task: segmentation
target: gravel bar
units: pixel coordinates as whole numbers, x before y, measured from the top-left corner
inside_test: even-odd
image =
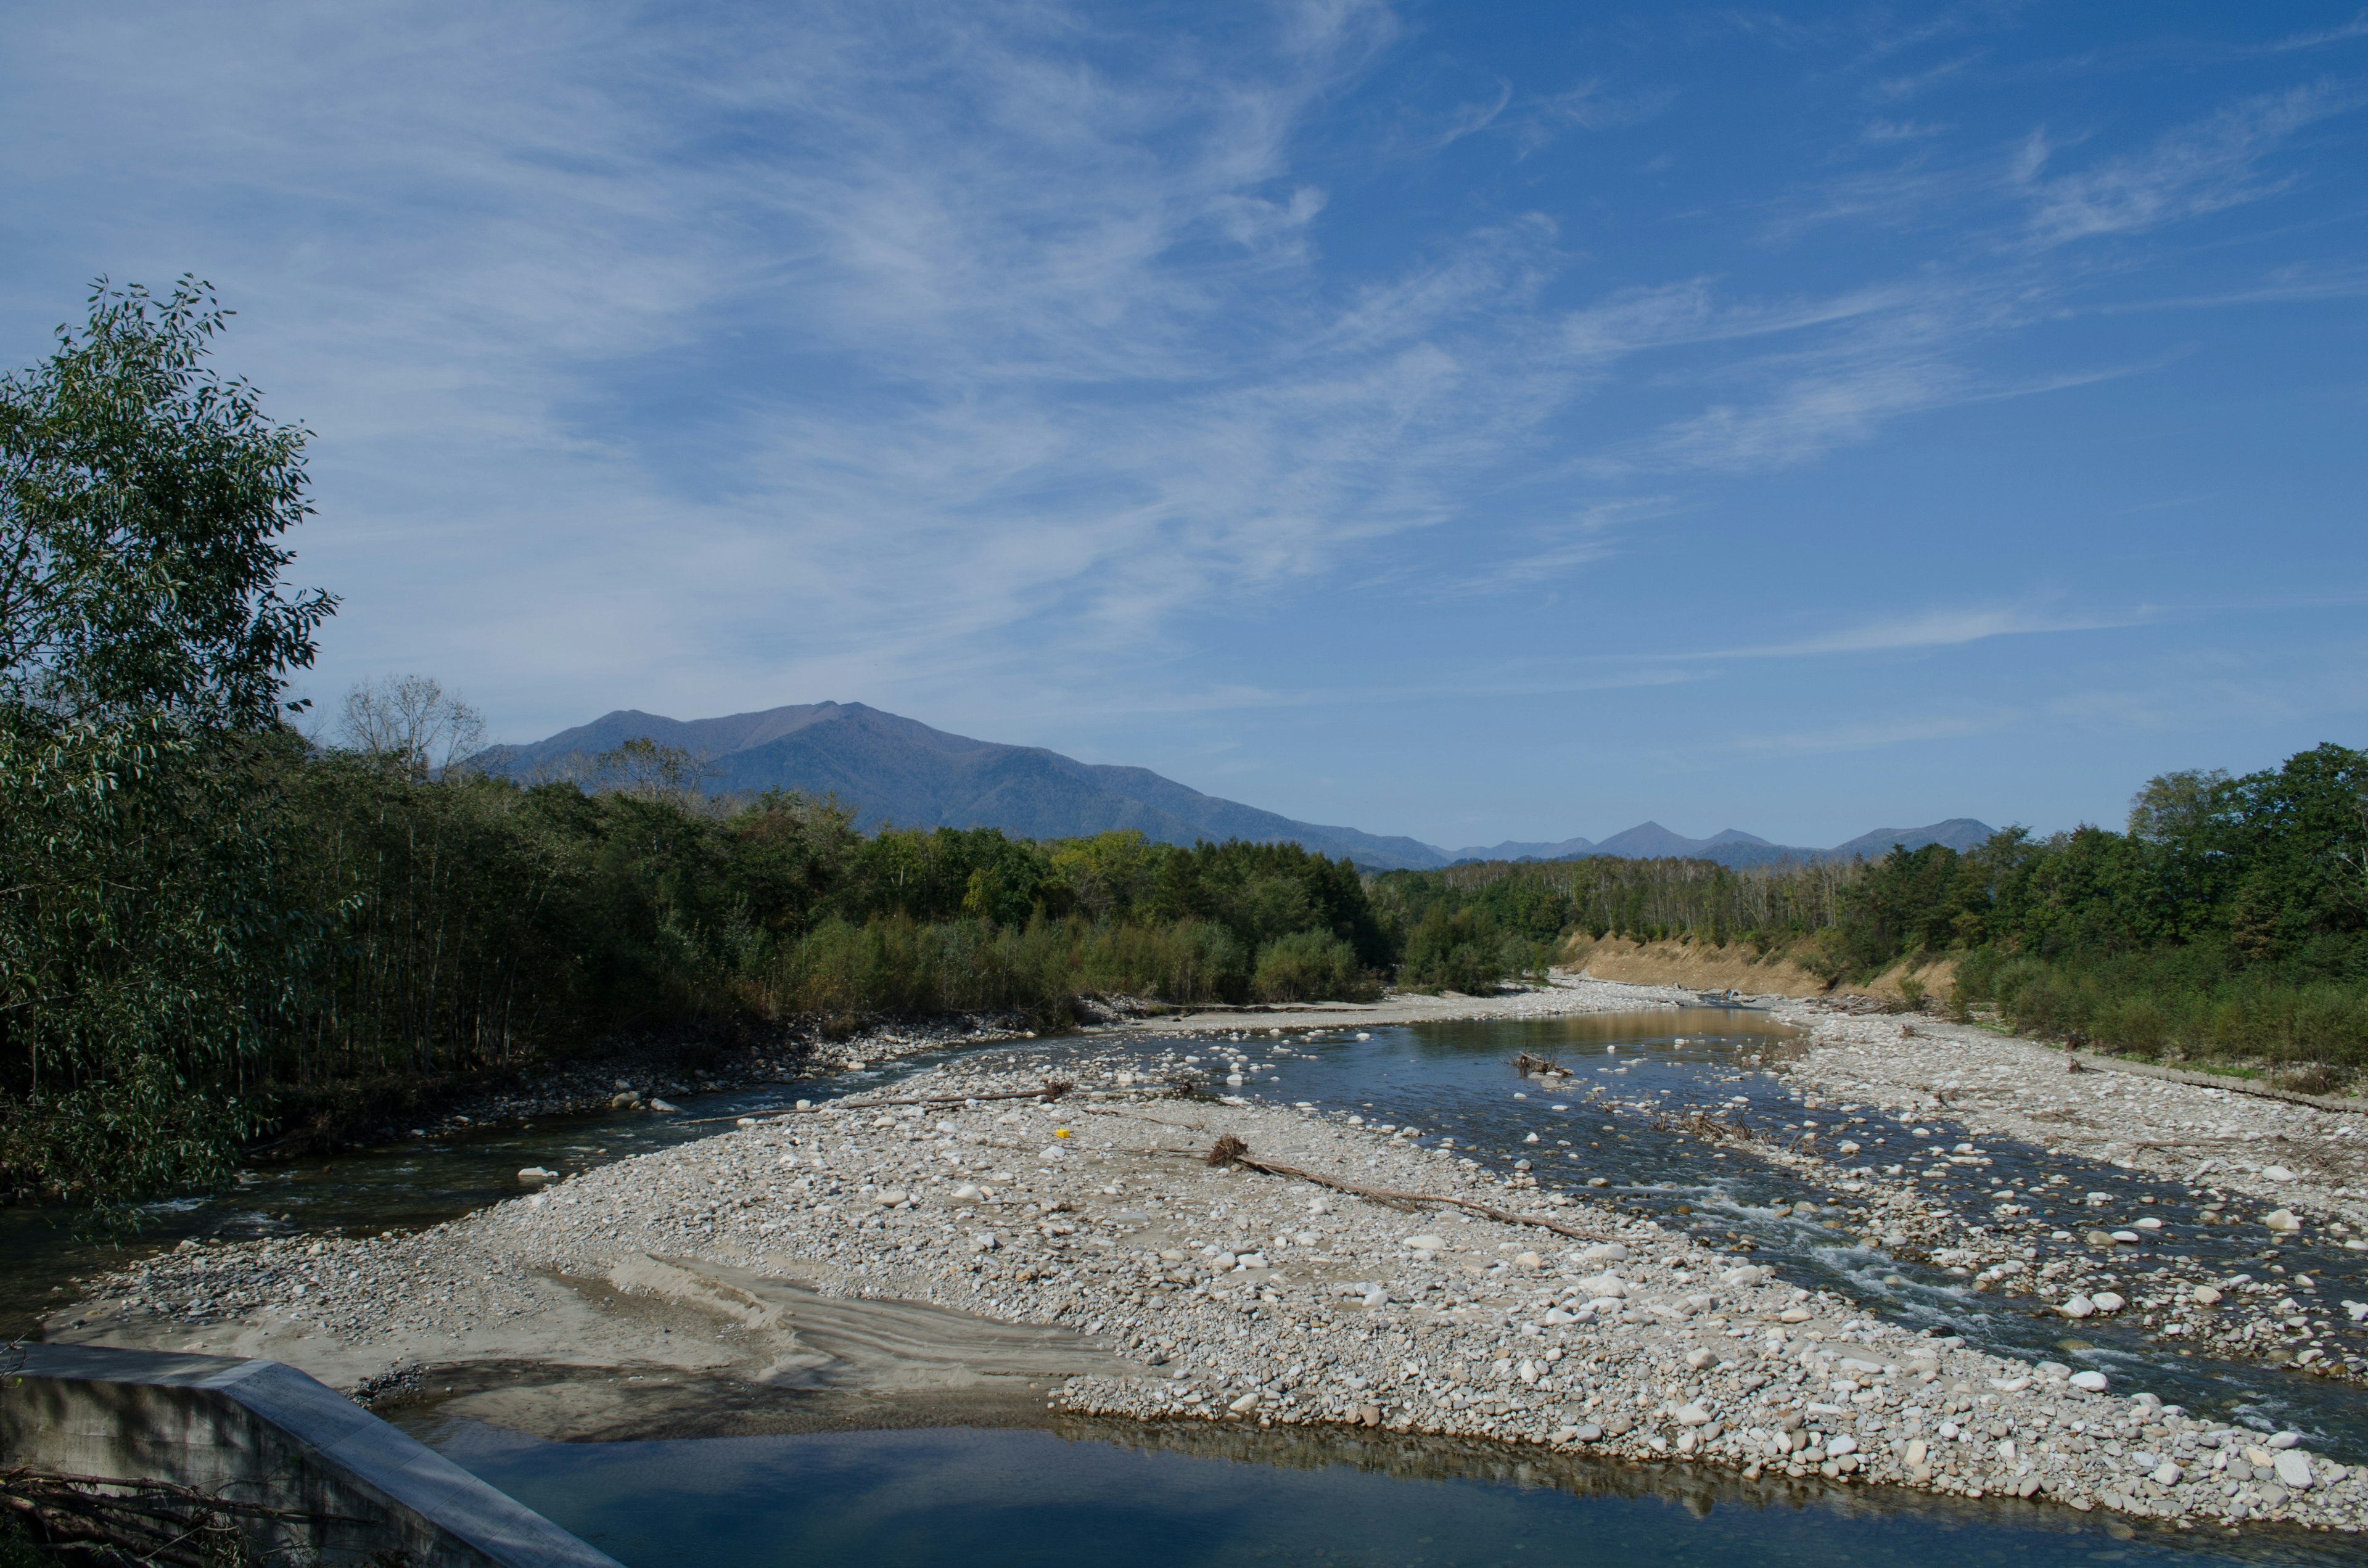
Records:
[[[1873,1320],[1840,1296],[1795,1288],[1773,1269],[1512,1173],[1499,1177],[1406,1127],[1175,1090],[1186,1040],[1162,1062],[1100,1055],[1091,1043],[942,1065],[872,1097],[945,1095],[950,1104],[885,1108],[837,1103],[581,1174],[417,1234],[186,1246],[111,1277],[51,1337],[269,1353],[365,1388],[411,1367],[527,1357],[645,1366],[663,1339],[673,1365],[738,1365],[758,1381],[801,1365],[795,1322],[767,1284],[1064,1337],[1080,1369],[1040,1388],[1048,1409],[1169,1423],[1331,1424],[1900,1486],[1974,1497],[2004,1494],[2170,1519],[2278,1520],[2352,1532],[2368,1520],[2368,1478],[2299,1439],[2203,1421],[2096,1372],[2004,1358]],[[1376,1202],[1206,1160],[1220,1137],[1238,1138],[1254,1155],[1365,1186],[1425,1191],[1554,1219],[1600,1241],[1441,1210]],[[659,1301],[689,1315],[637,1340],[621,1333],[622,1313],[582,1311],[607,1300]],[[1052,1104],[984,1100],[1056,1075],[1076,1088]]]

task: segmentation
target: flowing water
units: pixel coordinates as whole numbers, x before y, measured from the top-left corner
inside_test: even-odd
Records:
[[[1738,1009],[1684,1009],[1643,1015],[1600,1015],[1509,1024],[1482,1021],[1348,1033],[1310,1043],[1256,1036],[1198,1050],[1212,1069],[1242,1052],[1242,1096],[1354,1110],[1369,1120],[1417,1128],[1426,1144],[1443,1140],[1497,1169],[1526,1157],[1548,1187],[1603,1176],[1611,1184],[1591,1193],[1779,1266],[1789,1279],[1841,1292],[1897,1323],[1963,1335],[1969,1344],[2002,1355],[2103,1369],[2123,1393],[2147,1390],[2200,1414],[2271,1430],[2294,1427],[2346,1458],[2368,1458],[2368,1395],[2351,1385],[2262,1366],[2186,1354],[2143,1337],[2136,1313],[2072,1325],[2034,1297],[1974,1290],[1970,1281],[1861,1244],[1827,1181],[1812,1181],[1739,1151],[1720,1151],[1659,1125],[1692,1108],[1727,1108],[1763,1131],[1796,1135],[1808,1123],[1835,1129],[1836,1110],[1805,1111],[1786,1082],[1743,1061],[1793,1032],[1765,1016]],[[2214,1277],[2275,1269],[2311,1276],[2335,1325],[2326,1343],[2361,1348],[2364,1337],[2334,1303],[2368,1298],[2368,1255],[2323,1244],[2272,1244],[2260,1228],[2198,1225],[2199,1195],[2176,1182],[2002,1140],[1979,1144],[1992,1163],[1920,1180],[1927,1198],[1982,1222],[2004,1186],[2062,1195],[2037,1210],[2049,1228],[2020,1238],[2040,1263],[2093,1248],[2046,1239],[2054,1228],[2082,1237],[2102,1219],[2118,1227],[2145,1213],[2170,1221],[2156,1239],[2113,1246],[2112,1267],[2126,1282],[2186,1257]],[[1962,1127],[1931,1115],[1903,1120],[1863,1110],[1871,1122],[1850,1130],[1865,1146],[1853,1161],[1880,1166],[1968,1139]],[[1512,1072],[1509,1060],[1520,1051],[1557,1061],[1571,1075],[1554,1089]],[[2111,1193],[2105,1209],[2087,1208],[2086,1194]]]
[[[2133,1534],[2124,1523],[2014,1504],[1759,1488],[1689,1471],[1508,1461],[1501,1450],[1305,1434],[1202,1435],[1067,1423],[1056,1431],[949,1429],[584,1444],[548,1443],[423,1412],[414,1429],[452,1458],[632,1565],[786,1562],[851,1552],[882,1565],[1068,1563],[1089,1552],[1156,1565],[1230,1559],[1438,1568],[1628,1557],[1642,1566],[1809,1558],[1903,1565],[1937,1548],[1968,1562],[2335,1561],[2298,1535]],[[1722,1106],[1780,1135],[1838,1114],[1811,1110],[1749,1059],[1793,1035],[1766,1014],[1688,1007],[1626,1014],[1172,1040],[1111,1036],[1003,1047],[1031,1062],[1072,1050],[1105,1058],[1190,1054],[1224,1092],[1360,1115],[1502,1169],[1526,1158],[1545,1187],[1605,1179],[1588,1194],[1779,1265],[1791,1278],[1845,1292],[1873,1311],[2008,1355],[2104,1366],[2122,1392],[2146,1388],[2202,1413],[2266,1429],[2294,1427],[2346,1460],[2368,1460],[2368,1396],[2329,1380],[2176,1353],[2122,1321],[2068,1326],[2033,1300],[1974,1291],[1966,1280],[1889,1256],[1848,1228],[1830,1185],[1682,1135],[1668,1124],[1688,1109]],[[223,1236],[416,1228],[517,1194],[516,1170],[536,1163],[570,1173],[726,1130],[625,1112],[477,1136],[429,1139],[254,1174],[233,1194],[155,1210],[142,1249],[197,1234]],[[2180,1255],[2220,1273],[2307,1268],[2326,1300],[2368,1295],[2368,1256],[2201,1226],[2194,1194],[2144,1175],[1998,1141],[1982,1145],[1993,1165],[1925,1179],[1925,1193],[1980,1220],[2006,1185],[2045,1195],[2048,1175],[2068,1176],[2051,1224],[2073,1232],[2147,1210],[2172,1221],[2158,1240],[2116,1250],[2116,1270],[2136,1277]],[[0,1310],[17,1328],[55,1307],[69,1278],[122,1258],[22,1211],[0,1211]],[[691,1116],[724,1115],[863,1089],[943,1059],[934,1054],[823,1081],[685,1100]],[[1861,1161],[1880,1165],[1966,1136],[1944,1121],[1896,1122],[1860,1110]],[[1523,1051],[1568,1070],[1560,1082],[1521,1077],[1510,1061]],[[2078,1200],[2093,1190],[2112,1195],[2104,1210]]]

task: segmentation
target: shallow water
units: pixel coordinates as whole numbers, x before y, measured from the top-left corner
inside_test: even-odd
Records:
[[[1832,1185],[1654,1126],[1655,1119],[1727,1105],[1760,1131],[1795,1137],[1806,1120],[1837,1126],[1837,1109],[1805,1111],[1788,1083],[1741,1060],[1796,1033],[1765,1015],[1737,1009],[1688,1009],[1520,1021],[1470,1021],[1331,1034],[1310,1044],[1258,1036],[1195,1046],[1204,1070],[1224,1068],[1232,1051],[1265,1067],[1225,1093],[1363,1114],[1369,1121],[1417,1126],[1426,1144],[1445,1140],[1495,1169],[1526,1157],[1547,1187],[1606,1177],[1611,1185],[1589,1193],[1780,1266],[1789,1280],[1839,1291],[1905,1326],[1963,1335],[1970,1345],[2026,1360],[2052,1359],[2106,1370],[2119,1392],[2147,1391],[2202,1414],[2269,1430],[2297,1428],[2347,1459],[2368,1458],[2368,1395],[2347,1384],[2261,1365],[2187,1354],[2143,1336],[2134,1314],[2072,1324],[2033,1297],[1973,1290],[1970,1282],[1861,1244],[1839,1208],[1824,1205]],[[2094,1248],[2047,1239],[2057,1227],[2079,1237],[2103,1221],[2114,1228],[2147,1212],[2173,1221],[2154,1239],[2112,1248],[2112,1267],[2128,1281],[2184,1255],[2218,1277],[2240,1271],[2264,1278],[2273,1263],[2315,1278],[2319,1307],[2336,1324],[2326,1344],[2361,1346],[2338,1302],[2368,1298],[2368,1256],[2325,1245],[2275,1244],[2260,1226],[2205,1228],[2192,1224],[2196,1196],[2179,1183],[2005,1141],[1984,1142],[1987,1168],[1956,1166],[1918,1185],[1961,1215],[1987,1221],[1994,1186],[2068,1177],[2058,1195],[2032,1205],[2048,1228],[2016,1239],[2046,1260]],[[1861,1110],[1870,1122],[1849,1131],[1866,1146],[1852,1161],[1884,1166],[1968,1139],[1957,1123],[1930,1116],[1903,1121]],[[1572,1074],[1558,1088],[1517,1074],[1510,1060],[1521,1051],[1555,1060]],[[2114,1194],[2109,1207],[2092,1210],[2080,1200],[2091,1190]]]
[[[2120,1520],[2011,1503],[1983,1506],[1893,1494],[1802,1491],[1656,1467],[1530,1463],[1460,1445],[1368,1442],[1311,1435],[953,1428],[586,1445],[549,1443],[454,1421],[419,1434],[458,1463],[633,1568],[863,1563],[868,1568],[1071,1568],[1082,1562],[1187,1568],[1252,1562],[1328,1568],[1540,1568],[1543,1565],[1616,1563],[1621,1568],[2089,1568],[2089,1564],[2338,1563],[2357,1543],[2273,1533],[2135,1531]]]

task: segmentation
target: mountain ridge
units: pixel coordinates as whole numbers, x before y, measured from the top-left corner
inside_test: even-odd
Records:
[[[475,767],[517,778],[560,777],[630,740],[643,738],[688,752],[701,763],[701,787],[721,794],[790,788],[812,795],[836,795],[857,810],[858,826],[995,827],[1029,838],[1066,837],[1132,827],[1166,843],[1231,838],[1297,841],[1308,849],[1377,869],[1432,869],[1479,859],[1545,860],[1684,856],[1738,866],[1883,854],[1896,841],[1912,849],[1935,841],[1969,848],[1991,831],[1972,818],[1958,818],[1916,829],[1878,829],[1828,850],[1782,846],[1734,828],[1697,840],[1649,821],[1597,842],[1581,837],[1449,850],[1404,835],[1373,835],[1349,826],[1307,823],[1199,791],[1144,767],[1083,763],[1046,748],[1011,745],[958,735],[860,703],[828,701],[689,721],[623,709],[529,744],[493,747],[471,760]]]

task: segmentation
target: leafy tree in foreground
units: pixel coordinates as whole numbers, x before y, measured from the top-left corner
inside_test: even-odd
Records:
[[[81,331],[63,327],[48,361],[0,380],[0,1193],[66,1199],[110,1210],[146,1191],[210,1185],[229,1176],[256,1113],[249,1089],[269,1017],[287,1003],[304,929],[283,893],[268,762],[290,744],[279,721],[284,674],[312,662],[313,631],[335,606],[325,594],[283,594],[284,533],[307,515],[302,429],[268,421],[250,385],[221,380],[203,361],[225,318],[207,286],[187,278],[165,298],[98,285]]]

